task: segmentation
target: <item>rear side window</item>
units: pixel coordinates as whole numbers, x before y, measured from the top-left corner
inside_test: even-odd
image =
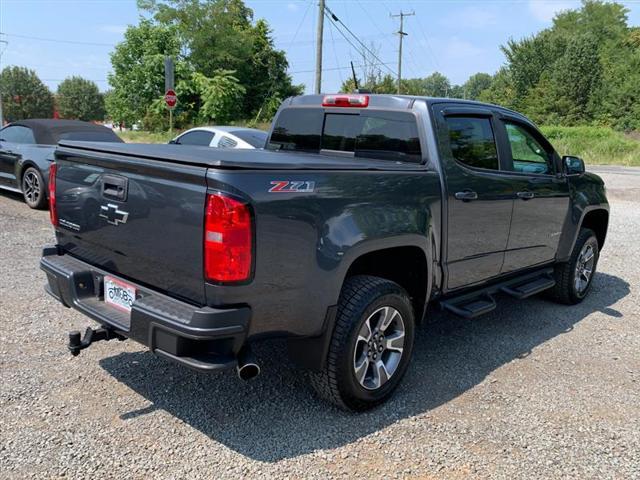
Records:
[[[470,167],[476,168],[498,170],[499,166],[497,151],[494,135],[490,120],[488,118],[470,117],[445,117],[449,132],[449,139],[452,155],[458,161]]]
[[[222,136],[218,142],[218,147],[221,148],[235,148],[237,145],[237,141],[234,140],[229,137],[225,136]]]
[[[18,125],[8,126],[0,131],[0,137],[3,141],[12,143],[29,144],[35,144],[35,139],[32,131],[30,128]]]
[[[362,157],[420,163],[421,153],[416,117],[408,112],[384,111],[362,111],[358,113],[326,113],[321,109],[291,109],[282,111],[276,122],[268,147],[274,150],[296,150],[314,152],[324,151],[346,153],[358,157]]]
[[[186,133],[178,138],[176,142],[177,144],[186,145],[190,145],[209,146],[214,136],[214,133],[206,131],[195,131]]]

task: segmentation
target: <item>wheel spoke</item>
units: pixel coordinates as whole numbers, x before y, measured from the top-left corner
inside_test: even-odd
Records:
[[[374,365],[373,370],[373,378],[374,388],[378,388],[382,385],[387,382],[390,377],[390,375],[386,368],[385,364],[382,360],[378,360]]]
[[[397,315],[399,314],[398,311],[391,307],[384,307],[380,319],[378,323],[377,330],[384,333],[389,326]]]
[[[358,342],[365,341],[363,342],[368,342],[371,340],[372,334],[371,328],[369,324],[370,320],[371,319],[367,319],[363,324],[358,334],[358,338],[357,340]]]
[[[385,337],[385,341],[386,343],[385,348],[389,350],[393,350],[402,353],[404,344],[404,339],[405,335],[403,331],[399,331],[389,336]]]
[[[365,378],[370,365],[370,360],[365,351],[363,353],[361,360],[354,365],[356,378],[359,383],[363,384]]]

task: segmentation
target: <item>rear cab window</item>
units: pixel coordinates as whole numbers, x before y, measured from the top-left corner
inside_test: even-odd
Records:
[[[267,148],[271,150],[296,151],[333,154],[359,157],[417,163],[422,162],[422,156],[416,118],[414,114],[410,112],[383,110],[361,110],[357,112],[340,112],[318,108],[290,108],[282,110],[277,118]]]

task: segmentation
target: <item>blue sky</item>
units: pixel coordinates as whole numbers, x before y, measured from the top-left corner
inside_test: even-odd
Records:
[[[423,77],[435,71],[443,72],[454,83],[463,83],[469,75],[479,71],[494,73],[505,60],[498,47],[510,38],[518,39],[532,34],[550,25],[554,13],[563,9],[579,6],[579,1],[565,0],[326,0],[327,4],[342,21],[368,45],[372,42],[379,51],[378,57],[395,72],[397,59],[397,38],[398,20],[390,18],[390,13],[415,11],[416,15],[405,20],[406,31],[403,70],[403,77]],[[2,66],[19,65],[34,69],[50,88],[55,89],[60,81],[71,75],[80,75],[95,81],[103,91],[108,88],[107,75],[110,69],[109,51],[120,41],[127,24],[136,24],[140,15],[135,0],[0,0],[0,38],[9,42],[0,46]],[[305,83],[308,92],[313,89],[315,58],[315,29],[317,18],[317,0],[248,0],[246,4],[254,10],[255,18],[265,18],[273,30],[276,45],[287,52],[294,83]],[[350,75],[349,59],[360,65],[362,57],[330,26],[325,24],[323,91],[337,91],[342,81]],[[620,1],[628,7],[630,25],[640,25],[640,0]],[[48,41],[43,39],[64,41],[69,43]]]

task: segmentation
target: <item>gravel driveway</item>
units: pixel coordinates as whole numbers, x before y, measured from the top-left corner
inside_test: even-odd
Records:
[[[264,373],[253,382],[243,383],[233,373],[206,376],[157,358],[133,342],[100,342],[73,359],[65,349],[67,331],[84,328],[92,323],[80,314],[62,307],[43,292],[44,277],[38,268],[40,246],[53,240],[47,212],[29,210],[15,195],[0,192],[0,478],[136,478],[173,479],[258,477],[262,478],[393,477],[418,478],[620,478],[640,478],[640,194],[640,170],[604,171],[612,201],[610,231],[590,297],[578,307],[562,307],[537,298],[520,302],[504,297],[495,312],[470,322],[433,311],[429,324],[418,330],[414,360],[397,395],[383,407],[359,416],[341,412],[317,399],[294,367],[281,361],[285,347],[276,341],[256,348]]]

